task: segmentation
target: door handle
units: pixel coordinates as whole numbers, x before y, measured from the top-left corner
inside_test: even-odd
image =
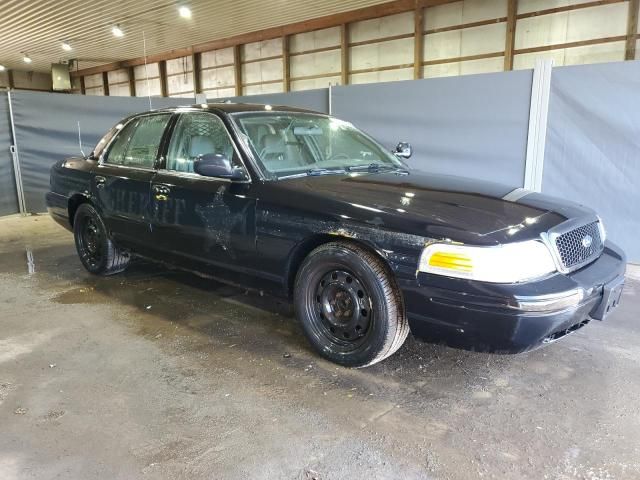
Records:
[[[170,192],[170,188],[168,186],[164,185],[153,185],[153,189],[154,193],[161,194],[167,194]]]
[[[153,185],[152,188],[156,200],[160,201],[164,201],[168,200],[168,194],[170,193],[170,189],[168,186],[164,185]]]
[[[96,187],[99,188],[104,187],[104,186],[106,182],[106,178],[104,176],[97,175],[95,178]]]

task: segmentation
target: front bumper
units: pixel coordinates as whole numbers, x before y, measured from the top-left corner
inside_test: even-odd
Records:
[[[417,282],[402,284],[407,313],[413,335],[422,340],[446,344],[458,348],[499,353],[517,353],[533,349],[561,338],[585,325],[602,310],[601,305],[606,285],[617,284],[623,281],[626,267],[625,254],[614,244],[607,242],[603,254],[594,262],[576,271],[566,275],[559,273],[538,281],[518,284],[496,284],[458,279],[423,273],[418,273]]]

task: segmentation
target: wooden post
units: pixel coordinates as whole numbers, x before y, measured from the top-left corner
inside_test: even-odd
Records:
[[[517,20],[517,0],[508,0],[507,24],[505,45],[504,62],[504,70],[508,71],[513,69],[516,24]]]
[[[136,95],[135,71],[134,67],[128,67],[127,72],[128,70],[128,76],[130,95],[131,97],[135,97]]]
[[[161,94],[162,97],[167,97],[168,95],[167,81],[166,66],[166,60],[163,60],[158,63],[160,80]]]
[[[103,88],[104,96],[109,96],[109,87],[108,72],[103,72],[102,76],[103,82]]]
[[[236,44],[233,48],[234,59],[235,81],[236,96],[241,96],[243,91],[242,82],[242,75],[241,52],[241,46]]]
[[[424,8],[418,3],[414,15],[414,73],[413,78],[418,79],[422,78],[422,67],[424,44],[423,24],[424,22]]]
[[[80,90],[82,95],[86,95],[85,81],[85,77],[84,76],[80,76]]]
[[[194,92],[196,94],[202,93],[201,63],[201,53],[194,53],[192,56],[192,69]]]
[[[640,6],[640,0],[629,0],[628,20],[625,53],[625,60],[634,60],[636,53],[636,41],[638,30],[638,18]]]
[[[346,86],[349,82],[349,33],[348,24],[341,24],[341,84]]]
[[[290,36],[286,35],[282,37],[282,51],[283,73],[283,92],[290,92],[290,66],[289,43]]]

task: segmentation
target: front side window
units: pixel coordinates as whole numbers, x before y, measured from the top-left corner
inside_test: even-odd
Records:
[[[163,134],[171,115],[169,114],[163,114],[159,115],[150,115],[137,118],[130,122],[123,128],[110,148],[106,158],[107,163],[126,166],[142,168],[153,168]]]
[[[168,149],[166,170],[190,173],[194,172],[194,162],[205,155],[212,154],[222,154],[233,163],[234,159],[234,148],[226,127],[220,119],[214,114],[202,112],[181,113],[173,133]]]
[[[265,171],[278,178],[316,170],[340,171],[364,168],[373,165],[377,168],[403,168],[404,166],[396,157],[350,123],[322,115],[284,112],[256,113],[234,114],[234,119],[249,146]]]

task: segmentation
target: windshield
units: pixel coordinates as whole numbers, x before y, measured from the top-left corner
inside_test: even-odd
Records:
[[[394,155],[386,150],[365,134],[347,122],[322,115],[286,112],[252,112],[233,115],[246,143],[253,151],[263,170],[272,177],[282,178],[287,176],[304,174],[308,175],[334,173],[342,173],[349,171],[392,169],[404,168],[403,163]]]

